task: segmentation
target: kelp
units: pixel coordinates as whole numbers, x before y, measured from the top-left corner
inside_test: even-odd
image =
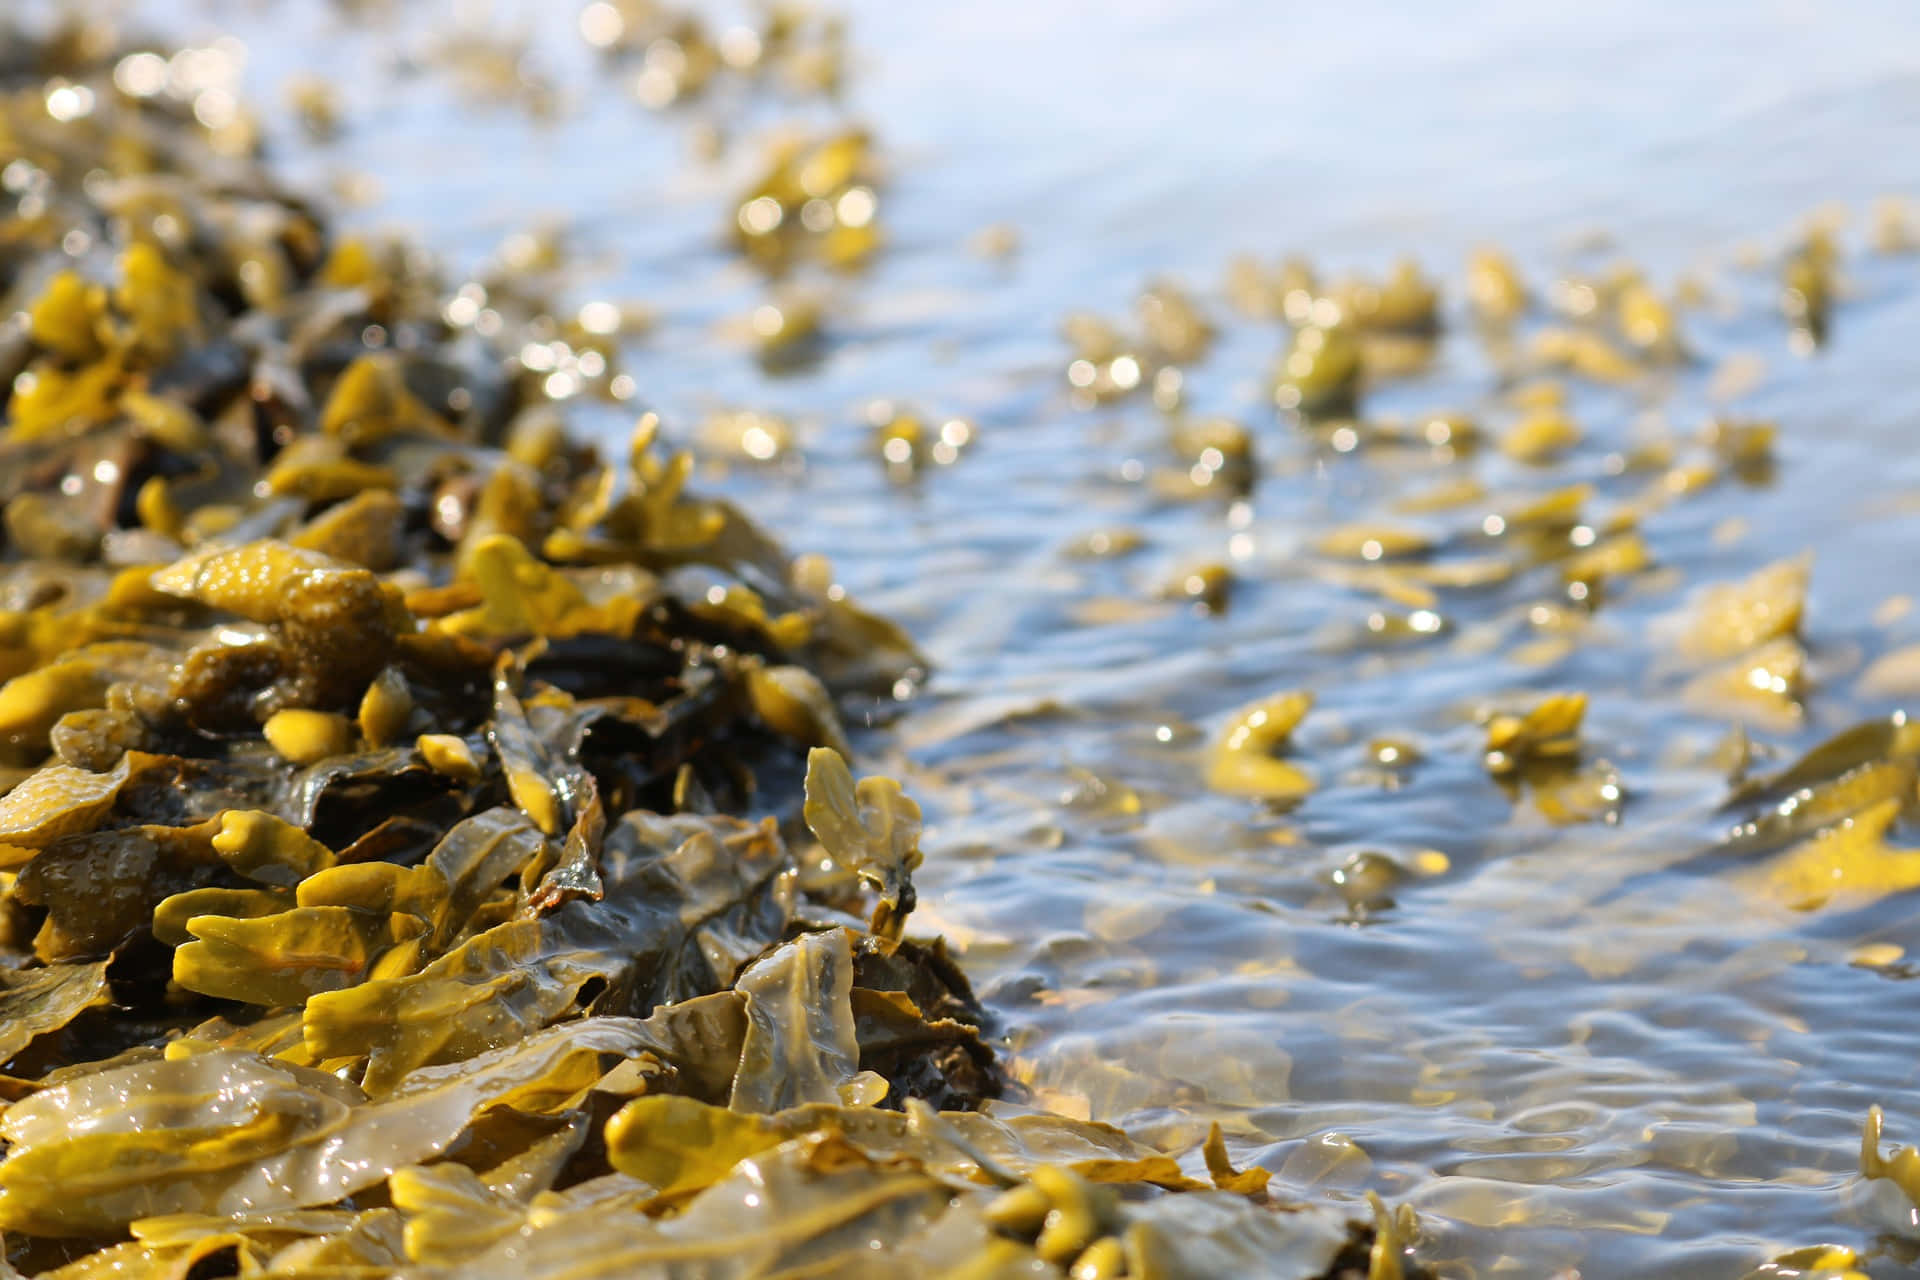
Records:
[[[857,606],[819,557],[791,557],[734,505],[689,491],[692,464],[645,414],[617,458],[571,439],[540,382],[517,376],[515,326],[554,321],[511,304],[491,341],[471,329],[419,253],[343,237],[164,93],[114,88],[115,53],[85,42],[61,54],[65,82],[94,85],[85,123],[49,117],[39,91],[0,98],[0,128],[36,177],[37,220],[10,213],[0,245],[0,283],[26,320],[0,423],[8,613],[0,614],[0,899],[12,952],[0,982],[0,1053],[11,1103],[0,1116],[0,1220],[12,1261],[58,1274],[507,1275],[990,1272],[1051,1262],[1089,1276],[1206,1272],[1283,1254],[1303,1278],[1346,1264],[1367,1233],[1333,1212],[1272,1204],[1263,1171],[1234,1168],[1217,1131],[1201,1155],[1212,1183],[1114,1129],[1055,1117],[982,1115],[1004,1088],[988,1016],[939,940],[909,936],[923,816],[896,781],[849,770],[845,701],[910,696],[926,667],[905,631]],[[776,275],[804,259],[855,267],[877,247],[874,156],[851,132],[781,152],[738,210],[739,249]],[[1154,363],[1203,355],[1212,327],[1190,298],[1161,284],[1142,302],[1143,350]],[[1025,1189],[1048,1198],[1031,1232],[993,1204]],[[1418,324],[1419,294],[1396,285],[1380,325]],[[1247,751],[1265,754],[1291,726],[1247,724]],[[58,248],[65,227],[108,251],[74,260]],[[0,74],[27,88],[35,44]],[[801,876],[801,822],[819,845]]]

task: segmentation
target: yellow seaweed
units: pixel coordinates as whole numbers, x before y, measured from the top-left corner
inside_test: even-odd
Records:
[[[343,562],[379,572],[391,571],[400,561],[405,517],[404,505],[398,497],[383,487],[362,485],[347,498],[322,512],[290,537],[292,546],[317,552]]]
[[[28,331],[36,344],[75,364],[90,363],[104,355],[112,336],[108,322],[105,290],[86,282],[74,271],[68,269],[57,272],[27,310]]]
[[[437,626],[453,634],[506,637],[558,633],[570,618],[587,608],[587,597],[560,572],[534,557],[519,540],[507,534],[494,534],[476,543],[464,560],[464,574],[480,588],[482,604],[440,620]]]
[[[1250,1168],[1243,1171],[1234,1169],[1227,1150],[1221,1126],[1216,1122],[1211,1125],[1207,1139],[1203,1147],[1203,1155],[1210,1177],[1219,1189],[1254,1196],[1264,1192],[1272,1175],[1264,1169]]]
[[[628,1103],[606,1123],[608,1158],[616,1169],[645,1181],[665,1197],[704,1189],[726,1176],[738,1162],[782,1143],[789,1135],[761,1116],[707,1105],[691,1098],[667,1095],[639,1098]]]
[[[1583,437],[1582,429],[1563,411],[1556,408],[1546,408],[1534,412],[1517,421],[1502,438],[1500,444],[1501,450],[1514,460],[1534,465],[1543,465],[1553,461],[1579,444]]]
[[[0,798],[0,865],[16,865],[55,839],[93,829],[111,807],[134,767],[148,758],[128,751],[111,772],[98,773],[62,764],[48,765],[34,772]]]
[[[1691,616],[1681,644],[1690,657],[1709,660],[1733,658],[1768,641],[1794,635],[1800,627],[1812,565],[1810,553],[1768,565],[1738,583],[1713,585],[1700,590],[1691,605]]]
[[[108,420],[112,416],[126,377],[125,358],[116,350],[69,373],[43,363],[36,363],[15,379],[8,408],[7,438],[16,441],[32,441],[73,433]]]
[[[756,665],[748,668],[744,682],[755,714],[772,730],[810,747],[824,747],[842,755],[851,754],[829,691],[816,675],[802,666],[788,664],[777,666]]]
[[[393,353],[379,352],[360,356],[341,373],[321,410],[319,426],[326,435],[340,438],[351,446],[363,446],[398,433],[451,434],[452,429],[406,388],[401,362]]]
[[[379,958],[428,931],[427,923],[414,916],[364,911],[342,906],[298,907],[269,916],[237,918],[206,915],[188,919],[184,928],[193,940],[174,950],[172,979],[181,987],[207,995],[267,1006],[297,1006],[319,992],[339,990],[373,975]]]
[[[1275,756],[1313,706],[1313,694],[1303,691],[1290,691],[1264,698],[1236,712],[1210,751],[1206,776],[1208,787],[1225,794],[1279,801],[1295,801],[1311,793],[1315,784],[1311,775],[1296,765]]]
[[[114,307],[127,319],[129,347],[148,365],[159,364],[200,338],[201,328],[196,287],[189,276],[173,267],[153,244],[143,241],[128,246],[119,263],[121,280],[114,292]]]
[[[375,748],[391,745],[403,739],[415,709],[414,699],[403,674],[392,666],[383,669],[368,686],[361,700],[356,719],[361,736]]]
[[[70,712],[103,706],[108,687],[149,667],[156,652],[146,646],[127,642],[108,642],[81,647],[62,659],[16,676],[0,687],[0,737],[14,753],[36,761],[45,755],[53,725]]]
[[[415,748],[431,768],[437,772],[463,782],[478,780],[481,772],[479,759],[465,740],[451,734],[422,734],[416,740]]]
[[[352,744],[352,723],[342,714],[307,709],[289,708],[274,713],[262,727],[262,735],[282,757],[297,765],[313,764],[332,756],[343,754]]]
[[[1920,887],[1920,851],[1890,848],[1885,836],[1904,803],[1900,797],[1874,802],[1780,856],[1766,869],[1764,885],[1771,896],[1798,910],[1813,910],[1836,898],[1869,900]]]
[[[1522,714],[1496,713],[1487,721],[1484,759],[1487,769],[1497,775],[1515,772],[1530,763],[1545,761],[1564,761],[1577,755],[1580,748],[1580,729],[1588,700],[1584,693],[1550,695]]]
[[[310,876],[335,864],[337,855],[306,832],[267,812],[235,810],[222,814],[218,832],[212,838],[212,849],[231,869],[256,882],[285,889],[294,889]]]
[[[1347,559],[1356,559],[1370,562],[1421,555],[1432,549],[1433,544],[1430,538],[1416,530],[1392,526],[1365,524],[1340,526],[1320,536],[1314,545],[1322,554]]]
[[[923,860],[918,844],[923,819],[919,807],[892,778],[866,777],[856,784],[841,754],[829,747],[813,747],[808,754],[803,819],[829,855],[878,887],[888,917],[876,921],[876,933],[890,925],[896,931],[916,902],[910,875]]]
[[[1884,1116],[1880,1106],[1871,1106],[1863,1124],[1859,1160],[1862,1177],[1870,1179],[1883,1179],[1893,1182],[1910,1201],[1920,1207],[1920,1151],[1911,1146],[1899,1148],[1890,1156],[1883,1154],[1880,1147],[1883,1132]]]

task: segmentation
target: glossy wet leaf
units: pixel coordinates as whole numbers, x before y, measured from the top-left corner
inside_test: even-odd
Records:
[[[157,675],[157,666],[165,663],[165,654],[149,645],[127,642],[104,642],[81,647],[56,661],[12,678],[0,690],[0,737],[29,763],[38,763],[48,749],[50,730],[68,713],[104,706],[108,689],[117,682]]]
[[[1791,764],[1770,776],[1761,778],[1739,788],[1738,799],[1780,795],[1841,777],[1859,766],[1883,760],[1910,760],[1920,756],[1920,726],[1913,725],[1903,713],[1859,722],[1840,731],[1808,750]]]
[[[367,684],[393,657],[400,639],[413,625],[399,594],[369,570],[268,537],[235,546],[217,546],[195,553],[151,575],[152,585],[161,592],[271,626],[276,644],[260,650],[260,670],[251,679],[275,686],[283,704],[296,709],[347,710],[361,697]],[[206,696],[190,687],[179,694],[192,700]],[[311,727],[301,738],[312,741]]]
[[[168,945],[178,947],[193,940],[187,923],[197,917],[214,916],[238,920],[276,915],[296,905],[292,894],[285,891],[212,886],[188,890],[165,897],[153,907],[151,927],[154,938]]]
[[[746,999],[747,1031],[729,1105],[733,1110],[765,1114],[807,1103],[838,1103],[842,1088],[858,1072],[859,1044],[850,1001],[853,971],[852,954],[844,930],[808,934],[781,947],[743,972],[733,986]]]
[[[322,554],[269,539],[234,547],[214,547],[187,557],[153,574],[153,586],[166,594],[196,601],[259,622],[271,622],[283,615],[290,591],[324,575],[350,575],[353,581],[365,573]]]
[[[649,833],[628,821],[610,831],[604,864],[605,897],[574,900],[537,919],[512,919],[477,933],[418,971],[312,997],[305,1006],[304,1033],[307,1047],[321,1058],[369,1056],[365,1084],[379,1094],[419,1064],[447,1061],[504,1044],[576,1011],[576,1000],[589,983],[612,988],[624,1006],[644,1013],[657,1000],[686,998],[719,990],[725,979],[713,972],[709,954],[740,962],[776,937],[788,920],[785,851],[763,833],[745,827],[720,835],[698,823]],[[464,876],[469,894],[488,873]],[[525,840],[509,825],[504,840]]]
[[[1870,1179],[1883,1179],[1893,1182],[1910,1201],[1920,1207],[1920,1151],[1912,1146],[1897,1148],[1890,1157],[1881,1151],[1884,1117],[1881,1108],[1877,1105],[1870,1108],[1863,1126],[1860,1149],[1860,1170],[1863,1177]]]
[[[465,740],[451,734],[423,734],[416,739],[415,748],[433,771],[466,784],[477,780],[481,772],[480,757]]]
[[[547,836],[560,836],[571,820],[557,762],[532,728],[504,668],[494,676],[494,717],[490,727],[491,740],[500,760],[513,801]]]
[[[0,1065],[8,1061],[36,1037],[62,1028],[85,1010],[105,1003],[111,998],[106,979],[106,961],[89,964],[58,964],[40,968],[0,973]]]
[[[1312,693],[1291,690],[1262,699],[1236,711],[1209,752],[1206,777],[1209,788],[1222,793],[1280,802],[1296,801],[1311,793],[1315,785],[1312,775],[1299,766],[1278,757],[1293,732],[1314,705]]]
[[[350,987],[371,976],[380,958],[427,932],[427,923],[418,917],[337,906],[298,907],[269,916],[242,918],[203,916],[189,918],[184,927],[193,940],[175,949],[172,976],[179,987],[204,994],[264,1006],[299,1005],[315,994]]]
[[[1588,700],[1584,693],[1550,695],[1523,713],[1500,712],[1491,717],[1486,728],[1485,759],[1488,770],[1496,774],[1510,773],[1532,762],[1566,760],[1578,755],[1580,747],[1579,733]]]
[[[575,899],[599,900],[605,896],[605,885],[599,873],[599,859],[607,824],[605,810],[592,774],[577,770],[571,777],[569,786],[576,815],[564,839],[557,859],[541,878],[529,896],[529,909],[543,914]]]
[[[1765,884],[1771,896],[1802,911],[1818,907],[1833,899],[1872,899],[1920,887],[1920,850],[1897,849],[1888,844],[1887,834],[1905,798],[1876,801],[1781,855],[1767,870]]]
[[[211,842],[214,852],[238,874],[264,884],[290,889],[311,875],[333,866],[337,856],[302,830],[268,813],[257,811],[230,811],[220,818],[220,829]]]
[[[442,946],[463,929],[479,904],[510,875],[533,860],[545,846],[544,838],[521,811],[498,806],[471,817],[453,827],[435,847],[425,865],[445,883],[445,900],[433,916],[436,946]]]
[[[184,1212],[217,1214],[329,1204],[445,1149],[481,1107],[506,1104],[534,1110],[556,1110],[599,1077],[601,1055],[630,1053],[645,1042],[637,1022],[597,1018],[559,1027],[454,1066],[417,1071],[381,1102],[367,1104],[359,1090],[327,1074],[247,1053],[212,1048],[88,1075],[33,1095],[0,1115],[0,1134],[10,1145],[0,1168],[0,1222],[6,1229],[58,1236],[119,1231],[134,1218]]]
[[[397,668],[388,666],[368,686],[357,711],[356,722],[361,736],[374,748],[389,747],[404,739],[415,707],[415,700],[403,674]]]
[[[368,484],[369,476],[354,476],[355,484],[348,496],[308,522],[291,536],[290,542],[298,548],[316,551],[331,558],[379,572],[395,569],[402,558],[406,511],[401,499],[386,489]]]
[[[856,784],[842,756],[830,747],[815,747],[809,752],[803,813],[807,825],[829,855],[875,885],[896,923],[912,911],[915,901],[911,874],[922,862],[918,842],[922,821],[919,807],[892,778],[866,777]]]
[[[1535,810],[1549,822],[1561,826],[1593,822],[1615,824],[1620,821],[1626,795],[1619,771],[1602,759],[1582,765],[1546,757],[1522,768],[1523,787]]]
[[[520,541],[509,534],[497,534],[482,539],[465,555],[464,571],[480,590],[482,602],[473,609],[447,617],[438,625],[460,634],[491,636],[526,636],[558,632],[569,618],[588,607],[587,596],[561,573],[531,555]]]
[[[350,1222],[335,1230],[319,1232],[281,1247],[266,1263],[269,1274],[316,1278],[344,1274],[355,1275],[378,1274],[383,1268],[397,1268],[406,1261],[402,1216],[392,1209],[376,1208],[355,1215]]]
[[[443,1162],[428,1166],[416,1166],[396,1171],[389,1180],[389,1192],[396,1207],[406,1215],[403,1240],[406,1255],[411,1261],[443,1266],[471,1257],[522,1226],[526,1217],[521,1207],[488,1186],[475,1172],[457,1163]]]
[[[372,492],[391,490],[398,482],[392,469],[352,459],[337,440],[305,436],[278,454],[262,481],[271,495],[299,498],[305,502],[336,502]],[[323,524],[317,536],[310,528],[295,535],[292,544],[327,554],[329,540]],[[348,557],[362,563],[358,557]]]
[[[1801,701],[1807,686],[1807,654],[1796,639],[1779,636],[1691,680],[1686,689],[1687,698],[1704,709],[1774,732],[1790,732],[1800,726],[1803,716]]]
[[[798,1147],[747,1165],[688,1204],[679,1215],[657,1223],[631,1214],[607,1213],[589,1203],[572,1210],[563,1203],[537,1214],[526,1228],[462,1265],[462,1274],[475,1277],[527,1277],[542,1280],[585,1280],[586,1276],[615,1274],[637,1278],[685,1275],[777,1275],[805,1266],[838,1275],[865,1275],[873,1264],[872,1239],[905,1239],[943,1214],[952,1193],[943,1182],[910,1169],[889,1170],[854,1158],[814,1166]]]
[[[746,674],[747,691],[755,713],[771,729],[807,746],[832,750],[843,757],[850,753],[831,695],[819,678],[801,666],[752,667]]]
[[[141,933],[164,902],[205,881],[216,862],[211,849],[212,823],[183,827],[146,825],[80,833],[51,841],[21,872],[15,887],[15,900],[44,908],[46,915],[34,939],[35,953],[45,960],[86,959],[107,955]]]
[[[130,774],[142,760],[137,753],[128,752],[110,772],[97,773],[61,764],[49,765],[33,773],[0,798],[0,864],[16,865],[31,856],[31,852],[61,837],[92,830],[112,806]]]
[[[710,1106],[693,1099],[671,1095],[641,1098],[629,1103],[608,1122],[606,1136],[609,1158],[614,1167],[651,1185],[662,1195],[672,1196],[703,1189],[724,1178],[739,1162],[782,1143],[789,1135],[778,1126],[756,1115]]]
[[[1267,1171],[1256,1167],[1236,1171],[1231,1161],[1220,1125],[1216,1122],[1210,1127],[1209,1134],[1203,1149],[1206,1166],[1215,1185],[1222,1190],[1248,1195],[1257,1195],[1265,1190],[1272,1175]]]
[[[262,727],[262,735],[281,757],[296,765],[312,765],[347,752],[353,744],[353,725],[343,714],[299,708],[287,708],[274,713]]]
[[[323,432],[361,446],[396,433],[417,432],[432,434],[447,431],[446,424],[431,412],[406,386],[400,362],[393,353],[381,352],[360,356],[340,374],[322,410],[319,425]]]

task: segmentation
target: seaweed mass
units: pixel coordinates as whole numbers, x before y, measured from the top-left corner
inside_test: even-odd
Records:
[[[0,567],[0,1062],[0,1223],[9,1275],[853,1276],[1403,1275],[1411,1222],[1375,1201],[1373,1223],[1272,1198],[1264,1171],[1236,1169],[1216,1131],[1196,1168],[1101,1124],[986,1102],[1007,1091],[980,1005],[941,942],[911,932],[921,813],[895,782],[850,771],[842,711],[913,688],[925,664],[901,629],[855,605],[818,557],[791,556],[734,506],[687,491],[690,465],[643,415],[622,458],[588,448],[499,346],[446,324],[441,282],[407,250],[344,237],[262,170],[252,140],[157,89],[163,55],[72,25],[41,39],[10,34],[0,66],[0,280],[12,318],[0,332],[5,565]]]

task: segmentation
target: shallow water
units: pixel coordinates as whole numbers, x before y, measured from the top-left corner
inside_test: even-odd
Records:
[[[1905,4],[1477,5],[1443,23],[1370,2],[1299,10],[1249,1],[852,5],[851,109],[873,124],[892,168],[881,210],[892,243],[871,272],[839,286],[825,359],[802,375],[770,376],[720,330],[763,296],[718,236],[752,147],[715,166],[690,158],[690,113],[649,114],[598,69],[572,30],[573,5],[496,6],[488,22],[526,32],[563,105],[557,122],[461,93],[431,51],[471,10],[424,4],[349,20],[330,4],[149,6],[170,39],[232,32],[247,44],[247,95],[271,105],[290,68],[318,70],[343,90],[344,138],[316,148],[273,119],[286,168],[314,187],[353,171],[378,183],[353,223],[404,226],[466,268],[515,231],[548,221],[568,231],[578,299],[639,299],[661,318],[627,360],[641,400],[685,433],[717,405],[784,412],[802,424],[798,465],[711,467],[705,483],[745,498],[789,544],[830,554],[852,591],[910,625],[937,671],[905,716],[862,739],[868,764],[900,774],[930,810],[921,924],[946,929],[1004,1024],[1008,1059],[1036,1103],[1130,1125],[1184,1149],[1213,1121],[1291,1192],[1356,1201],[1369,1188],[1421,1210],[1427,1258],[1449,1275],[1735,1276],[1782,1248],[1829,1240],[1881,1250],[1874,1276],[1919,1275],[1920,1231],[1897,1192],[1856,1178],[1860,1119],[1879,1102],[1893,1139],[1920,1139],[1913,1023],[1920,986],[1848,961],[1863,942],[1920,947],[1910,894],[1795,913],[1737,862],[1696,859],[1733,821],[1712,752],[1730,718],[1689,704],[1668,629],[1691,590],[1811,547],[1817,557],[1806,628],[1814,677],[1802,727],[1755,731],[1781,758],[1893,703],[1854,688],[1869,659],[1920,639],[1920,616],[1879,607],[1914,584],[1902,551],[1920,535],[1920,462],[1905,377],[1920,316],[1920,260],[1863,253],[1860,211],[1872,196],[1920,190],[1920,12]],[[1586,442],[1550,469],[1422,451],[1338,455],[1271,411],[1263,383],[1284,331],[1233,316],[1217,287],[1233,252],[1303,252],[1334,272],[1413,255],[1445,280],[1456,320],[1464,253],[1481,241],[1510,247],[1536,285],[1629,255],[1663,285],[1692,273],[1712,300],[1683,317],[1696,362],[1652,386],[1574,391]],[[1659,568],[1614,592],[1566,645],[1529,620],[1561,587],[1551,565],[1441,602],[1445,633],[1381,644],[1366,629],[1382,600],[1331,580],[1305,551],[1327,524],[1385,517],[1402,496],[1470,475],[1500,493],[1591,481],[1602,513],[1653,483],[1608,461],[1660,426],[1685,439],[1718,408],[1780,422],[1773,478],[1720,484],[1656,511],[1642,529]],[[1184,277],[1224,330],[1209,360],[1186,371],[1190,406],[1254,428],[1259,478],[1245,501],[1168,501],[1149,477],[1177,463],[1151,406],[1074,407],[1057,323],[1071,309],[1120,314],[1149,277]],[[1588,755],[1615,765],[1628,798],[1619,823],[1558,827],[1486,776],[1474,712],[1490,696],[1585,688]],[[1204,747],[1232,707],[1295,686],[1319,695],[1291,754],[1321,785],[1289,814],[1205,791]],[[1810,209],[1848,206],[1847,298],[1826,351],[1794,356],[1762,275],[1738,269],[1741,243],[1775,249]],[[880,396],[972,420],[979,440],[954,464],[896,483],[875,455],[862,406]],[[1427,373],[1370,397],[1369,413],[1453,409],[1504,422],[1480,342],[1456,323]],[[1356,911],[1329,876],[1360,850],[1448,859]],[[1160,582],[1205,560],[1230,562],[1237,582],[1223,617],[1153,600]],[[1109,524],[1145,535],[1133,556],[1075,560],[1067,545]],[[1414,739],[1423,759],[1392,778],[1366,767],[1365,743],[1387,733]],[[1003,264],[969,254],[966,239],[994,221],[1018,228],[1021,252]],[[1750,355],[1760,371],[1731,397],[1714,373]],[[576,419],[617,436],[628,412],[600,405]],[[1471,530],[1484,502],[1432,517],[1436,530]],[[740,116],[739,132],[797,112],[763,104]]]

